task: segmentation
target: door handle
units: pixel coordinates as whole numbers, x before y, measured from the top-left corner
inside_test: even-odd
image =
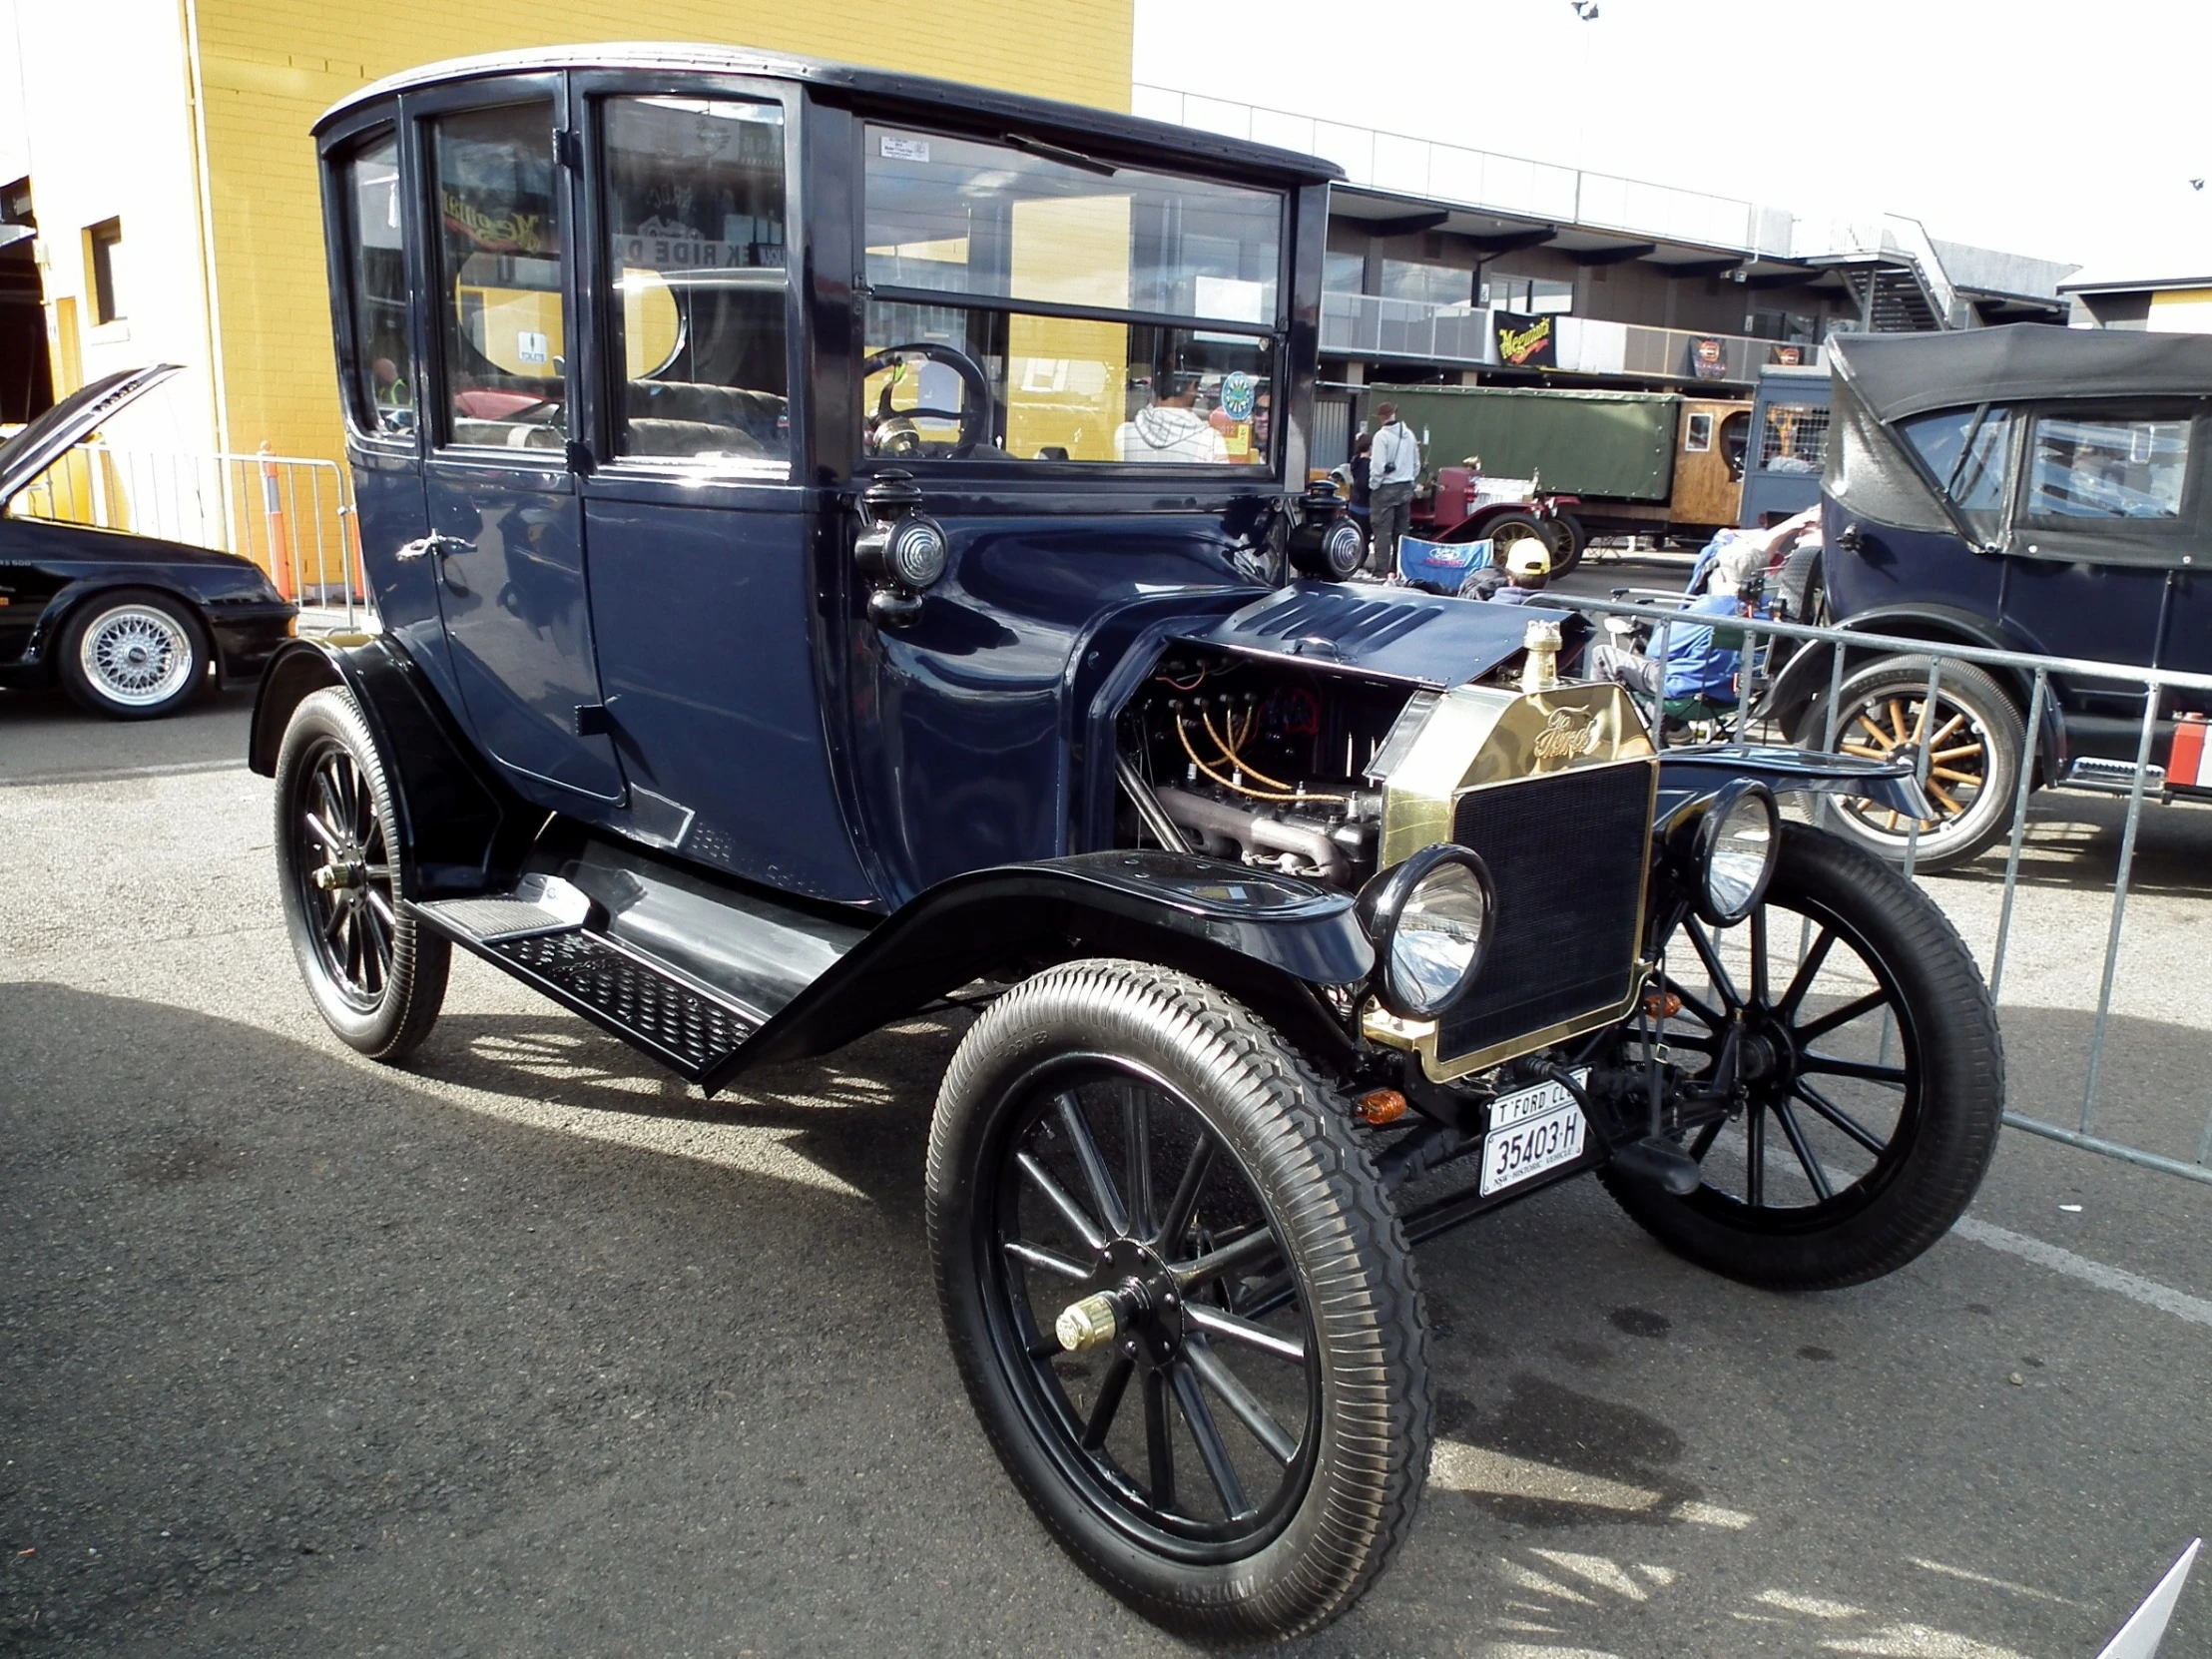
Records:
[[[434,533],[406,543],[395,550],[394,559],[404,562],[435,555],[441,558],[472,550],[472,544],[455,538]]]

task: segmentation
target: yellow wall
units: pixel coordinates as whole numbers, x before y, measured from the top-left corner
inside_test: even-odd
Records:
[[[2145,327],[2150,331],[2212,333],[2212,289],[2187,289],[2153,293]]]
[[[310,123],[323,109],[370,80],[444,57],[607,38],[610,15],[605,5],[567,0],[397,0],[377,5],[338,5],[329,0],[195,0],[229,449],[252,449],[266,438],[279,453],[336,457],[341,448]],[[808,5],[767,7],[728,0],[665,0],[650,13],[655,38],[744,45],[889,68],[1116,109],[1129,106],[1133,0],[1065,0],[1047,7],[1024,0],[934,0],[923,8],[895,7],[876,0],[811,0]]]

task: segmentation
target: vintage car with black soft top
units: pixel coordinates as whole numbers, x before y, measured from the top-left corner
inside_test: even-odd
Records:
[[[1657,751],[1625,692],[1560,673],[1577,642],[1559,613],[1331,583],[1359,542],[1327,491],[1306,492],[1329,164],[1189,130],[908,77],[717,49],[618,45],[440,64],[366,88],[319,122],[337,352],[379,635],[294,646],[272,667],[251,734],[253,766],[276,780],[276,857],[294,954],[329,1025],[364,1054],[394,1060],[430,1033],[457,945],[712,1091],[929,1009],[965,1026],[937,1100],[925,1174],[927,1228],[948,1339],[986,1434],[1038,1517],[1087,1571],[1148,1618],[1208,1641],[1288,1637],[1348,1608],[1406,1535],[1428,1464],[1431,1411],[1416,1244],[1553,1182],[1589,1172],[1671,1250],[1752,1285],[1815,1290],[1888,1274],[1940,1238],[1974,1193],[2000,1125],[2002,1060],[1989,998],[1961,941],[1928,899],[1870,855],[1779,814],[1777,796],[1820,790],[1926,811],[1906,766],[1747,748]]]

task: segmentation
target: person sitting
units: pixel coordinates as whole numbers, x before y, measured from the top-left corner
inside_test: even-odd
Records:
[[[1195,407],[1201,376],[1164,364],[1154,371],[1151,382],[1152,402],[1117,429],[1116,452],[1122,462],[1168,462],[1188,464],[1220,464],[1229,460],[1226,440]]]
[[[1501,561],[1502,573],[1496,565],[1474,577],[1475,597],[1497,603],[1527,604],[1539,599],[1548,585],[1551,569],[1550,551],[1544,543],[1533,537],[1522,537],[1506,545]]]

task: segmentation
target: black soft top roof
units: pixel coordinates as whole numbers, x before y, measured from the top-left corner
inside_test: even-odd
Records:
[[[1886,423],[1937,409],[2033,399],[2212,395],[2212,336],[2019,324],[1941,333],[1838,335],[1826,342],[1834,369],[1876,419]]]
[[[585,69],[631,69],[688,74],[728,74],[793,80],[909,108],[918,117],[953,121],[964,127],[1003,123],[1011,130],[1033,133],[1041,128],[1117,151],[1151,151],[1206,170],[1229,169],[1292,183],[1319,184],[1344,178],[1339,166],[1313,156],[1093,108],[920,77],[740,48],[681,43],[629,42],[547,47],[435,62],[379,80],[333,105],[315,123],[317,137],[352,112],[397,93],[503,75]]]

